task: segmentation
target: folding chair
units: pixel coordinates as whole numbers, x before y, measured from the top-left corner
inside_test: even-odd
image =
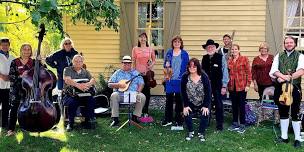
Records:
[[[273,99],[274,91],[275,88],[272,86],[264,89],[262,98],[260,102],[259,111],[259,115],[257,123],[257,126],[259,126],[259,123],[265,119],[266,110],[272,110],[273,117],[272,115],[272,119],[273,123],[274,126],[278,119],[278,108]]]
[[[129,127],[132,125],[136,126],[136,127],[141,129],[145,128],[143,127],[137,123],[132,120],[132,115],[131,106],[135,104],[136,104],[136,97],[136,92],[134,92],[135,94],[133,95],[132,94],[131,92],[124,92],[123,94],[124,96],[124,102],[119,103],[121,104],[119,105],[127,105],[128,107],[128,120],[125,121],[116,131],[116,132],[120,130],[122,128],[123,128],[127,123]],[[135,99],[134,96],[133,98],[130,96],[133,96],[135,95]],[[125,102],[126,100],[128,101],[126,102]]]

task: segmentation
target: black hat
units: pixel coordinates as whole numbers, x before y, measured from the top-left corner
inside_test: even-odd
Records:
[[[204,43],[202,46],[205,50],[207,46],[211,45],[215,45],[217,49],[219,46],[219,44],[214,42],[214,40],[210,39],[208,39],[205,45]]]

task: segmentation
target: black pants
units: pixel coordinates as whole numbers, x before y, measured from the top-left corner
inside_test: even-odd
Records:
[[[166,99],[165,116],[165,121],[170,122],[172,122],[173,118],[173,104],[175,100],[175,121],[178,125],[182,125],[183,124],[182,115],[183,106],[182,104],[181,97],[180,93],[167,93],[166,95]]]
[[[302,95],[301,90],[301,86],[300,84],[292,85],[294,86],[292,91],[293,103],[292,102],[291,107],[289,106],[283,105],[279,103],[279,98],[282,93],[282,84],[276,83],[275,85],[274,100],[276,104],[277,104],[279,109],[280,119],[289,119],[289,111],[291,108],[291,113],[292,121],[300,121],[300,114],[299,116],[300,108],[300,103],[302,98],[301,95]]]
[[[240,124],[246,125],[245,116],[245,110],[246,98],[247,92],[243,91],[231,91],[230,94],[231,99],[232,103],[233,122],[236,123],[238,123],[240,120]]]
[[[215,88],[217,87],[212,87],[212,93],[214,98],[213,102],[213,106],[214,104],[215,106],[216,123],[216,128],[219,129],[223,129],[224,116],[223,105],[221,91],[221,87]]]
[[[1,120],[2,118],[1,127],[3,128],[7,128],[8,124],[8,120],[9,108],[9,93],[10,89],[0,89],[0,104],[2,104],[2,116]]]
[[[147,113],[148,114],[150,99],[151,96],[150,89],[151,88],[146,85],[146,80],[147,80],[146,76],[143,76],[145,81],[145,84],[143,89],[142,92],[144,94],[146,98],[145,104],[143,108],[142,113]]]
[[[17,118],[17,112],[20,104],[20,100],[16,100],[12,102],[11,105],[11,109],[9,115],[10,120],[9,118],[9,120],[8,129],[14,131],[16,126]]]

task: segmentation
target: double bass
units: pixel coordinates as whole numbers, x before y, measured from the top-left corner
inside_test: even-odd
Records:
[[[21,128],[27,131],[32,132],[43,132],[48,130],[52,128],[58,122],[58,118],[60,115],[53,104],[50,98],[51,98],[50,94],[51,90],[55,87],[56,81],[56,77],[54,73],[48,70],[41,65],[39,60],[40,56],[40,50],[42,41],[45,34],[45,28],[44,24],[40,24],[40,30],[38,38],[39,41],[38,46],[34,68],[30,70],[26,76],[22,78],[22,88],[26,91],[25,98],[19,107],[18,112],[18,121]]]

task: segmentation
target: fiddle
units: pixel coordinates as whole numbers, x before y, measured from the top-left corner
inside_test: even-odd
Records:
[[[289,106],[291,105],[293,101],[292,92],[293,88],[292,81],[286,81],[286,82],[282,84],[282,93],[279,98],[279,102],[283,105]]]
[[[146,71],[146,78],[147,80],[145,82],[148,87],[152,88],[156,87],[157,84],[155,78],[154,80],[154,75],[155,75],[154,71],[151,70],[151,69],[148,69],[147,73]],[[147,63],[148,65],[148,67],[152,65],[152,61],[150,58]]]
[[[170,80],[173,74],[173,70],[172,69],[169,65],[170,64],[167,60],[166,65],[166,66],[163,71],[164,75],[165,81]]]

